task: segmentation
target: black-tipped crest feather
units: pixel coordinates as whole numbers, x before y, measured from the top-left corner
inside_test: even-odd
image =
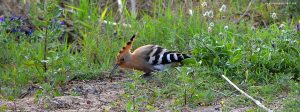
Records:
[[[130,39],[130,41],[126,43],[126,44],[122,49],[121,51],[120,49],[119,55],[123,53],[123,52],[130,51],[132,44],[136,36],[136,34],[134,34]]]

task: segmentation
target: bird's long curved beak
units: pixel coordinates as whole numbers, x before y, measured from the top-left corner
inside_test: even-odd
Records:
[[[111,71],[110,75],[113,75],[118,67],[120,65],[117,64],[116,63]]]

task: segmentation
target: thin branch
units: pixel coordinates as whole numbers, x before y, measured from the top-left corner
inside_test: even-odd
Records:
[[[189,14],[191,17],[193,14],[193,9],[192,11],[193,6],[192,8],[193,5],[192,4],[193,2],[189,0],[184,0],[184,5],[185,13]]]
[[[119,10],[118,8],[119,13],[120,17],[119,23],[120,22],[122,22],[122,13],[123,7],[122,0],[117,0]]]
[[[46,64],[47,56],[47,40],[48,34],[47,33],[48,29],[46,28],[44,40],[44,56],[43,54],[44,57],[43,58],[45,62],[43,63],[44,71],[45,73],[47,70],[47,62]]]
[[[122,11],[123,7],[122,2],[121,0],[117,0],[119,11],[120,15],[122,15]]]
[[[137,14],[136,13],[136,1],[135,0],[131,0],[131,11],[134,18],[136,18]]]
[[[252,3],[252,0],[250,0],[250,1],[246,9],[246,10],[236,23],[238,24],[241,20],[246,14],[246,11],[247,13]]]
[[[228,82],[236,89],[241,93],[246,96],[246,97],[250,99],[257,105],[265,110],[269,112],[273,112],[273,111],[264,106],[262,103],[255,99],[251,96],[246,93],[242,90],[240,89],[232,82],[224,75],[221,76]]]

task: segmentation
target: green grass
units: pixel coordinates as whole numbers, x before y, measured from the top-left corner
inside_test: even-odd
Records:
[[[101,24],[98,20],[114,21],[117,16],[116,7],[108,3],[105,7],[98,8],[96,3],[89,3],[84,0],[79,0],[79,4],[71,3],[67,6],[79,13],[64,13],[74,24],[74,28],[77,34],[82,36],[78,43],[83,46],[80,52],[73,53],[69,51],[76,45],[58,40],[65,29],[56,27],[50,21],[63,12],[58,9],[56,1],[41,4],[33,3],[30,12],[30,18],[34,25],[40,27],[30,36],[4,32],[9,28],[21,24],[17,22],[13,23],[8,21],[0,23],[0,52],[4,54],[0,55],[0,94],[11,101],[17,98],[29,83],[41,85],[44,89],[36,93],[38,98],[47,95],[59,95],[58,88],[74,77],[82,79],[92,79],[108,72],[114,63],[118,52],[134,33],[138,32],[138,36],[133,45],[133,49],[146,44],[156,44],[166,48],[192,54],[194,58],[187,61],[185,67],[179,70],[172,69],[155,74],[157,84],[150,86],[143,80],[139,78],[140,73],[131,76],[134,81],[125,85],[126,91],[123,96],[128,110],[143,108],[150,110],[157,109],[154,105],[167,99],[175,99],[170,106],[171,110],[181,109],[186,106],[193,108],[200,104],[210,105],[220,99],[226,99],[223,110],[227,111],[239,105],[249,105],[255,108],[251,111],[260,111],[255,104],[243,96],[233,97],[238,93],[226,82],[220,76],[224,74],[245,91],[259,99],[263,98],[264,104],[269,105],[281,94],[287,94],[288,100],[283,101],[284,110],[299,110],[299,94],[300,52],[299,31],[293,31],[295,24],[300,24],[299,15],[293,13],[300,11],[295,7],[281,7],[273,4],[267,11],[263,2],[254,2],[250,8],[252,17],[248,20],[243,18],[238,25],[233,23],[233,17],[236,13],[243,14],[248,4],[247,2],[227,1],[227,10],[223,13],[219,12],[220,5],[214,2],[209,2],[208,7],[193,7],[193,17],[186,14],[181,1],[176,8],[171,7],[169,2],[164,9],[162,0],[155,1],[151,9],[142,9],[138,11],[141,18],[137,19],[130,14],[129,8],[124,7],[122,19],[133,27],[106,25]],[[256,12],[260,12],[267,24],[266,28],[261,26],[254,30],[252,26],[255,22]],[[214,10],[214,18],[203,17],[203,13],[209,10]],[[279,18],[274,20],[269,15],[275,11]],[[213,22],[212,31],[208,33],[208,27]],[[286,23],[282,30],[278,28],[281,23]],[[285,14],[295,14],[290,20]],[[146,11],[150,11],[155,15],[148,15]],[[37,20],[38,16],[42,16],[44,20]],[[44,63],[46,63],[47,69],[45,72]],[[15,41],[18,35],[20,40]],[[221,15],[226,17],[221,19]],[[228,25],[228,29],[223,28]],[[46,46],[47,51],[43,50]]]

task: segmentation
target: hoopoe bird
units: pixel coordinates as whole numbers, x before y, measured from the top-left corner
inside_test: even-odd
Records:
[[[138,48],[132,52],[131,51],[132,46],[133,42],[135,39],[136,35],[133,35],[130,40],[123,48],[119,53],[116,58],[116,63],[111,72],[111,75],[114,74],[115,70],[119,67],[138,70],[144,72],[143,76],[149,76],[152,72],[165,70],[166,66],[167,66],[171,65],[177,62],[181,62],[183,60],[187,58],[191,58],[189,55],[181,53],[174,51],[170,51],[161,47],[157,45],[145,45]]]

